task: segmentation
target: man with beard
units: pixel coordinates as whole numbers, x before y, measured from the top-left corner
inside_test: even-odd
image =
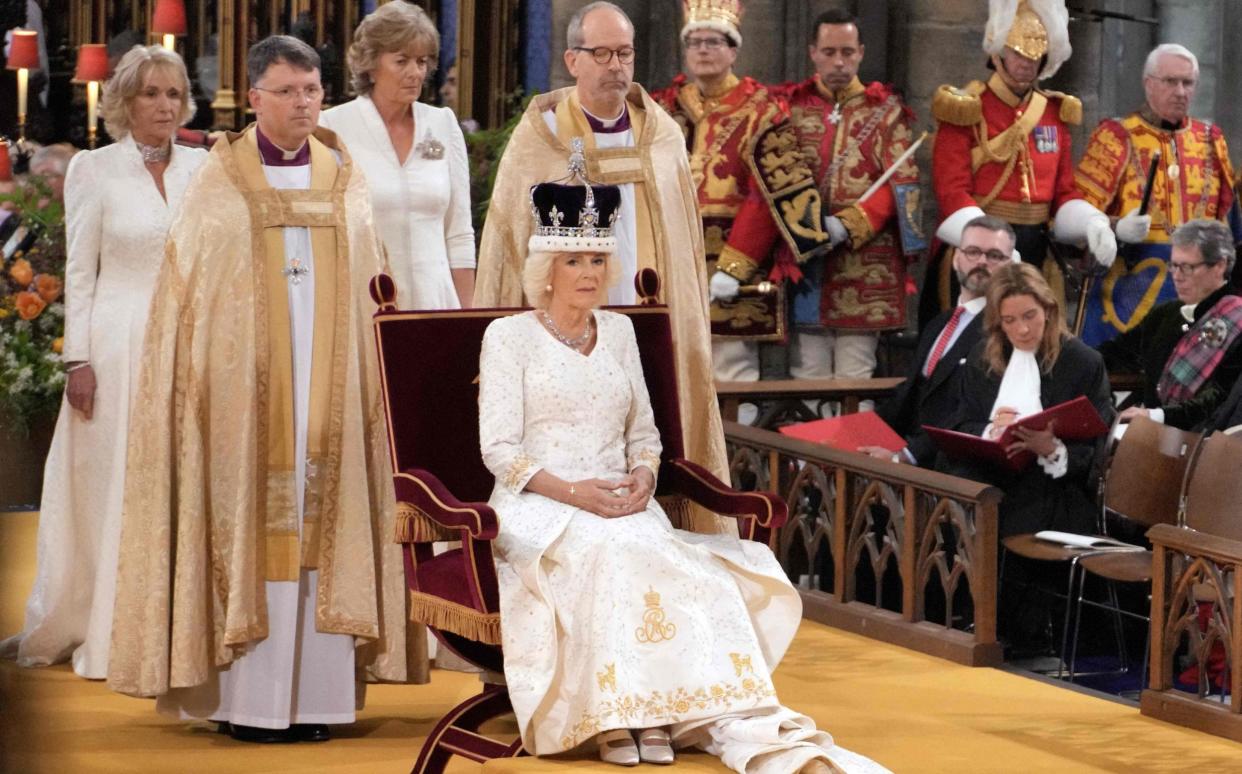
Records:
[[[1104,119],[1091,136],[1074,178],[1085,199],[1115,219],[1118,239],[1131,245],[1125,261],[1114,266],[1089,295],[1082,339],[1093,346],[1135,328],[1157,304],[1175,299],[1177,292],[1170,269],[1172,232],[1179,226],[1197,218],[1226,221],[1234,204],[1234,178],[1224,134],[1219,126],[1187,116],[1198,80],[1199,66],[1194,54],[1179,44],[1163,44],[1149,54],[1144,69],[1145,106],[1125,117]],[[1156,166],[1147,214],[1139,211],[1153,162]],[[1242,241],[1242,234],[1234,232],[1234,241]]]
[[[957,407],[958,381],[968,354],[980,339],[988,280],[994,269],[1014,259],[1015,231],[1006,221],[993,216],[983,215],[971,220],[962,231],[961,246],[955,249],[952,263],[961,287],[956,307],[935,317],[921,332],[911,372],[890,399],[876,408],[877,414],[906,439],[907,446],[897,455],[881,447],[867,446],[859,449],[873,456],[932,468],[937,455],[934,443],[922,428],[926,425],[948,427]]]

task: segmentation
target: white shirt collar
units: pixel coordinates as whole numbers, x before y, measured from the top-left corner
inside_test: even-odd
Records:
[[[959,305],[965,307],[965,312],[972,315],[976,315],[983,311],[986,304],[986,296],[980,296],[965,302],[961,302],[959,297]]]

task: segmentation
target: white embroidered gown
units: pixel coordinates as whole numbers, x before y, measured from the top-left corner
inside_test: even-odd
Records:
[[[75,673],[91,679],[105,678],[110,645],[131,396],[135,392],[149,306],[163,257],[167,231],[190,179],[206,157],[206,151],[175,146],[164,174],[165,201],[147,170],[134,140],[128,135],[116,144],[75,155],[68,168],[65,186],[67,253],[65,302],[66,322],[63,355],[65,361],[89,361],[97,379],[92,419],[87,420],[63,399],[45,469],[38,529],[36,581],[26,605],[23,632],[5,641],[0,650],[23,666],[43,666],[72,658]]]
[[[791,642],[801,618],[801,602],[768,547],[726,536],[705,536],[673,529],[654,498],[643,513],[608,520],[523,489],[539,469],[569,481],[598,478],[616,481],[640,464],[658,469],[660,445],[629,318],[597,310],[598,341],[585,357],[554,339],[530,312],[496,320],[485,333],[480,366],[480,438],[484,461],[498,479],[490,503],[498,514],[501,532],[496,542],[506,679],[526,749],[542,756],[573,748],[607,729],[670,726],[677,746],[701,746],[738,772],[791,773],[812,758],[826,758],[847,771],[884,771],[883,767],[837,746],[810,719],[780,706],[769,676]]]

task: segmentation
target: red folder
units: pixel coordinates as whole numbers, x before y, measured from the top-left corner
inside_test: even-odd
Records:
[[[906,445],[905,440],[874,412],[866,411],[836,417],[789,425],[779,428],[779,432],[791,437],[824,444],[837,449],[857,452],[860,446],[878,446],[899,453]]]
[[[1054,430],[1057,437],[1064,441],[1090,440],[1108,432],[1108,425],[1103,422],[1095,408],[1084,395],[1074,399],[1018,420],[1007,427],[998,439],[987,439],[974,435],[923,425],[924,429],[946,455],[953,459],[971,460],[987,462],[1014,472],[1022,471],[1034,461],[1035,455],[1027,450],[1010,458],[1004,450],[1015,441],[1014,430],[1020,426],[1038,430],[1044,429],[1050,421],[1055,420]]]

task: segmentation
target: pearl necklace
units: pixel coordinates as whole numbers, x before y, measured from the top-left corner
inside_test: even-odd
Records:
[[[559,341],[566,346],[576,351],[580,351],[590,339],[593,332],[592,319],[588,317],[584,331],[578,338],[571,339],[561,333],[555,324],[551,316],[545,311],[541,310],[542,319],[549,332]]]
[[[171,142],[157,146],[144,144],[136,140],[134,141],[142,156],[144,163],[149,164],[166,162],[170,158],[171,152]]]

